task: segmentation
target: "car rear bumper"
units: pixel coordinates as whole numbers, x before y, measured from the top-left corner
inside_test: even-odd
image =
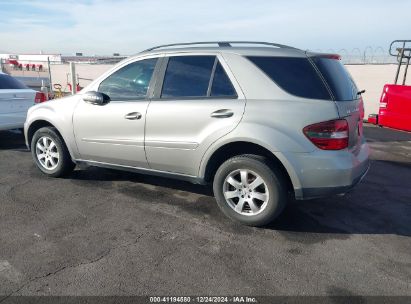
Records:
[[[362,175],[358,176],[354,179],[350,185],[342,186],[325,187],[313,188],[303,188],[302,191],[302,197],[298,199],[310,199],[323,197],[335,195],[342,195],[347,193],[353,189],[358,183],[360,183],[367,173],[369,169],[369,164],[367,168]]]
[[[286,156],[288,160],[294,169],[295,175],[298,179],[297,183],[293,183],[296,199],[309,199],[339,194],[344,194],[349,191],[362,180],[368,171],[370,164],[369,158],[370,152],[368,145],[364,141],[355,153],[347,150],[337,151],[317,151],[310,153],[295,153]]]

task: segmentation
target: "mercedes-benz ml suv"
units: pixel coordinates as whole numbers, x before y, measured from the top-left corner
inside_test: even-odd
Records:
[[[268,43],[221,42],[169,45],[153,48],[126,59],[98,78],[76,95],[34,106],[29,111],[25,126],[26,142],[39,169],[49,176],[58,177],[71,173],[77,163],[184,179],[197,183],[212,183],[218,205],[228,217],[248,225],[261,226],[273,221],[281,212],[291,194],[298,200],[345,193],[361,180],[369,166],[369,150],[362,132],[363,105],[361,94],[342,64],[339,55],[314,53],[282,45]]]

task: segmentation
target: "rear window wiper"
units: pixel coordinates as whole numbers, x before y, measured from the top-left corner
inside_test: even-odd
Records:
[[[367,90],[362,90],[357,92],[357,96],[360,95],[364,94],[366,91]]]

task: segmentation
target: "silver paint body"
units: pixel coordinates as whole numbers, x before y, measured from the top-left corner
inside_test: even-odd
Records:
[[[26,119],[27,112],[30,107],[34,105],[34,102],[36,93],[34,90],[26,88],[28,89],[0,89],[0,130],[6,130],[10,129],[23,128],[24,123]]]
[[[360,120],[359,107],[360,100],[349,102],[307,99],[290,95],[279,87],[257,67],[243,56],[276,56],[299,57],[307,56],[303,50],[259,47],[222,47],[217,48],[190,48],[161,50],[142,53],[123,61],[94,81],[76,95],[34,106],[29,111],[25,127],[26,139],[28,129],[34,121],[44,120],[56,127],[67,145],[73,161],[98,166],[166,175],[198,182],[203,181],[207,164],[214,152],[224,145],[240,141],[254,143],[270,151],[284,166],[292,182],[297,200],[329,193],[334,189],[348,189],[365,175],[369,165],[369,149],[363,137],[358,137],[356,126]],[[237,92],[238,99],[206,98],[202,99],[164,100],[149,97],[145,100],[118,102],[111,102],[103,106],[88,104],[81,99],[84,92],[97,91],[101,81],[122,67],[134,61],[155,57],[180,56],[185,55],[213,55],[217,56]],[[339,151],[323,151],[314,146],[303,134],[302,129],[309,124],[345,117],[350,122],[350,148]],[[234,114],[227,118],[215,118],[210,115],[217,110],[228,110]],[[136,120],[125,119],[126,114],[140,112],[143,118]],[[151,81],[149,92],[158,84]]]

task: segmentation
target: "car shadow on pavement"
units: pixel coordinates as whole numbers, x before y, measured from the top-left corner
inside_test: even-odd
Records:
[[[27,150],[25,143],[24,136],[22,132],[18,130],[14,130],[10,131],[0,131],[0,150]]]
[[[410,164],[392,161],[373,160],[369,172],[362,182],[344,196],[335,196],[326,198],[303,201],[296,201],[289,205],[281,216],[271,225],[267,228],[285,231],[323,233],[375,234],[393,234],[405,236],[411,236],[411,189],[410,185],[411,175]]]
[[[393,175],[398,174],[404,176],[411,173],[408,164],[400,165],[396,162],[380,161],[373,161],[373,165],[364,181],[351,192],[343,196],[334,196],[322,199],[316,199],[304,201],[291,201],[283,212],[275,222],[259,229],[266,230],[272,230],[288,232],[330,234],[395,234],[405,236],[411,236],[411,191],[407,185],[410,179],[391,179],[391,183],[384,183],[384,170],[391,170]],[[200,195],[197,206],[202,212],[193,212],[194,205],[181,199],[168,202],[174,205],[193,216],[207,216],[211,224],[216,224],[231,231],[233,226],[239,226],[223,216],[214,200],[211,186],[195,185],[188,182],[153,176],[92,167],[85,170],[77,170],[67,178],[75,181],[96,183],[103,182],[132,182],[121,184],[121,192],[136,198],[143,196],[151,202],[163,203],[160,198],[168,197],[175,192],[188,192]],[[153,186],[148,189],[140,185]],[[396,172],[396,170],[405,172]]]
[[[87,168],[76,170],[71,174],[67,178],[77,181],[92,183],[95,182],[127,182],[140,183],[162,188],[189,192],[207,196],[213,196],[211,188],[207,186],[194,184],[185,181],[168,178],[125,171],[111,169],[107,169],[95,167],[87,167]],[[153,190],[153,192],[162,190],[161,189]]]

